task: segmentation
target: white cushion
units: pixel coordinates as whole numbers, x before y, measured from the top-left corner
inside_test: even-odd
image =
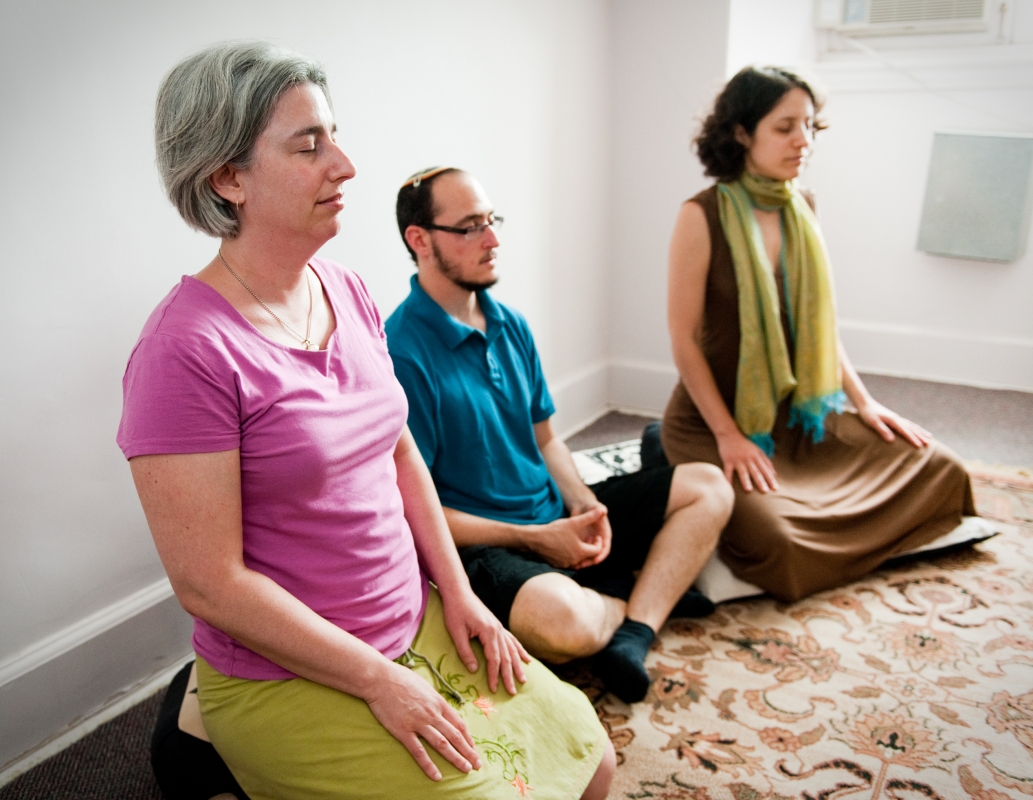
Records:
[[[764,590],[735,576],[715,551],[704,566],[694,583],[696,589],[713,602],[716,603],[764,594]]]

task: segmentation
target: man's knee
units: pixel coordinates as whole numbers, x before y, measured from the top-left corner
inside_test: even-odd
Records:
[[[606,607],[603,598],[593,591],[582,587],[566,576],[559,573],[548,573],[531,578],[522,586],[515,599],[510,614],[510,628],[525,645],[546,654],[551,654],[551,660],[564,660],[592,655],[604,646]]]
[[[713,464],[698,462],[678,465],[672,478],[669,502],[669,514],[691,505],[702,511],[707,512],[724,526],[731,514],[735,499],[734,491],[721,470]]]

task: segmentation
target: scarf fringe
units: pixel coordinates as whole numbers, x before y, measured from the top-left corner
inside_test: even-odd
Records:
[[[842,414],[847,397],[844,392],[840,390],[831,394],[809,400],[800,406],[792,405],[787,427],[792,428],[800,426],[805,434],[810,434],[813,443],[820,443],[824,438],[825,429],[824,424],[826,415],[831,412]]]
[[[758,433],[748,437],[750,441],[762,449],[769,458],[773,458],[775,449],[773,438],[770,433]]]

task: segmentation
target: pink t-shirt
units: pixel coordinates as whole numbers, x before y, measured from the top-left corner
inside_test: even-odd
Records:
[[[117,441],[127,458],[148,454],[197,453],[240,449],[244,563],[269,577],[322,616],[393,659],[406,651],[420,625],[428,591],[398,490],[393,452],[408,415],[404,393],[394,376],[380,317],[359,276],[330,261],[312,260],[336,316],[336,329],[324,351],[303,351],[266,339],[212,287],[186,276],[153,311],[130,358],[123,381],[124,405]],[[283,679],[293,675],[199,618],[195,620],[193,640],[195,651],[223,674],[251,679]]]

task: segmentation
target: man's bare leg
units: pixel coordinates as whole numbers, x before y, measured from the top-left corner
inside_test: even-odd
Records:
[[[689,463],[677,466],[673,475],[664,524],[653,542],[628,602],[626,614],[628,618],[644,623],[656,632],[660,629],[678,601],[692,584],[716,547],[721,532],[730,517],[735,494],[719,469],[711,464]]]
[[[609,690],[626,702],[638,702],[646,696],[651,682],[643,663],[655,636],[675,605],[692,583],[716,546],[719,536],[731,513],[734,495],[720,470],[709,464],[680,464],[673,474],[664,525],[653,541],[628,603],[625,618],[607,645],[596,657],[594,667]]]
[[[545,661],[557,664],[596,653],[604,647],[624,620],[626,613],[626,602],[580,586],[574,580],[560,573],[543,573],[525,582],[516,595],[510,614],[509,628],[533,656]]]
[[[602,669],[609,688],[623,698],[642,699],[649,686],[643,664],[645,653],[654,636],[708,559],[731,512],[734,495],[721,471],[710,464],[682,464],[674,469],[663,526],[653,542],[628,603],[580,586],[565,575],[549,572],[530,579],[519,590],[510,613],[509,628],[534,656],[552,663],[564,663],[572,659],[592,655],[621,642],[614,639],[627,627],[640,638],[630,657],[618,647],[614,669]]]

